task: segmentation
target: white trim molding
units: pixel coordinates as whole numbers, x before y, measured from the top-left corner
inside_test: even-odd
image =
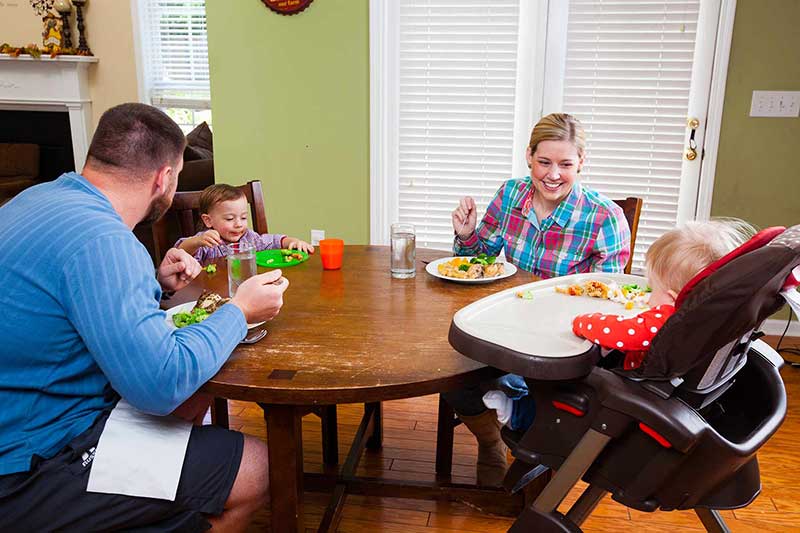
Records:
[[[695,216],[699,221],[710,217],[716,168],[727,79],[728,68],[736,8],[736,0],[722,0],[714,56],[704,140]]]
[[[374,245],[384,245],[389,243],[389,229],[391,223],[397,221],[399,212],[397,200],[399,163],[397,151],[390,148],[398,146],[399,112],[396,105],[399,82],[399,56],[397,32],[398,6],[394,0],[369,0],[370,32],[370,243]]]
[[[49,111],[68,112],[75,170],[80,171],[84,165],[92,133],[92,112],[88,79],[88,68],[99,60],[95,57],[62,55],[54,58],[42,57],[38,59],[26,56],[16,58],[0,53],[0,109],[12,110]]]

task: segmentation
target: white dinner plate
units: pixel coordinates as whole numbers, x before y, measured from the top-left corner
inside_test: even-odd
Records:
[[[175,327],[172,316],[177,313],[189,313],[197,302],[191,301],[183,304],[180,304],[166,310],[166,321],[170,326]],[[262,321],[260,322],[251,324],[247,324],[248,330],[259,326],[266,322]]]
[[[457,257],[447,257],[432,261],[426,265],[426,269],[427,273],[435,277],[445,280],[459,283],[472,284],[489,283],[513,276],[517,271],[517,267],[509,262],[504,262],[504,273],[499,276],[489,278],[467,279],[453,278],[442,275],[438,271],[438,265],[450,261]],[[475,256],[463,256],[460,258],[471,259]]]

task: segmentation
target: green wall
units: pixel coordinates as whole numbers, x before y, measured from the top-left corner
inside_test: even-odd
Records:
[[[729,64],[712,205],[712,216],[734,216],[748,221],[760,228],[778,225],[790,226],[800,223],[800,172],[797,167],[800,156],[800,118],[781,118],[749,117],[753,90],[800,90],[800,0],[738,0]],[[786,319],[790,315],[787,308],[771,318]]]
[[[326,230],[326,237],[339,237],[352,244],[367,244],[369,239],[369,67],[368,0],[316,0],[302,13],[292,16],[281,16],[268,10],[260,0],[206,0],[214,132],[216,182],[240,184],[252,179],[261,179],[264,185],[269,230],[310,240],[310,228]]]
[[[800,0],[738,0],[729,65],[711,215],[740,217],[760,227],[800,224],[800,118],[750,118],[749,113],[753,90],[800,90]]]

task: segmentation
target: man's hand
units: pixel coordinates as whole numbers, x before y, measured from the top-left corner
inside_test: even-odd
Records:
[[[253,276],[242,283],[236,291],[231,303],[240,308],[243,313],[247,323],[252,323],[270,320],[278,314],[283,304],[283,295],[289,284],[288,279],[281,277],[281,270],[274,270],[269,272]]]
[[[157,272],[157,279],[163,290],[178,291],[190,283],[202,270],[200,263],[183,249],[171,248],[167,252]]]

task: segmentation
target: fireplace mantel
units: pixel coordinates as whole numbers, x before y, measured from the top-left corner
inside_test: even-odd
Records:
[[[38,59],[28,56],[13,57],[6,54],[0,54],[0,109],[11,110],[52,111],[64,111],[69,113],[70,127],[75,165],[78,170],[82,169],[88,149],[91,134],[92,114],[88,78],[88,68],[99,60],[95,57],[63,55],[52,58],[44,56]]]

